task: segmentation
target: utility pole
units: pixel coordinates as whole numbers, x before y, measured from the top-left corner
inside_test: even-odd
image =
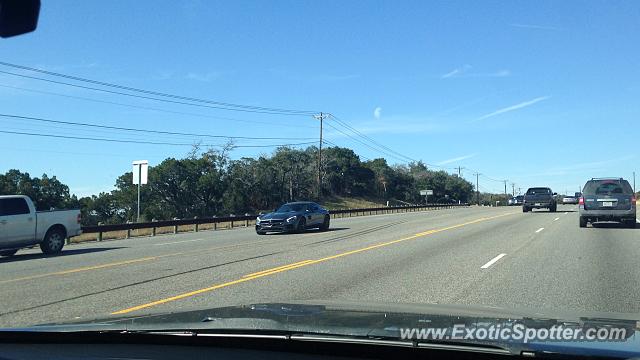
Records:
[[[511,183],[512,187],[512,196],[515,196],[515,183]]]
[[[459,166],[458,168],[457,166],[458,173],[458,177],[461,177],[461,170],[464,169],[466,168],[464,168]]]
[[[507,191],[507,181],[509,180],[503,180],[504,184],[505,203],[506,206],[508,203],[507,196],[508,198]]]
[[[324,115],[321,111],[319,115],[314,115],[314,118],[320,120],[320,131],[319,142],[318,163],[317,186],[317,190],[318,200],[320,200],[322,196],[321,190],[322,188],[322,177],[321,173],[322,169],[322,154],[323,132],[323,120],[329,116],[325,114]]]
[[[475,173],[476,179],[476,197],[478,207],[480,205],[479,200],[479,177],[480,173]]]

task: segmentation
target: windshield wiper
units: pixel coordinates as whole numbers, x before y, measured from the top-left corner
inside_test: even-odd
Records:
[[[391,346],[458,351],[467,351],[500,354],[514,354],[508,348],[491,344],[461,341],[417,340],[404,340],[393,337],[367,336],[355,336],[332,334],[325,334],[313,332],[257,330],[208,330],[204,329],[192,330],[174,329],[176,330],[152,330],[112,331],[119,334],[172,336],[185,337],[218,338],[266,339],[311,342],[354,344]]]

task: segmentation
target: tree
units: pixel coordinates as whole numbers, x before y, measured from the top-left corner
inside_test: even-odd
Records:
[[[62,183],[54,176],[50,178],[47,174],[43,174],[41,178],[31,178],[28,173],[23,173],[18,170],[13,169],[0,176],[0,194],[5,195],[24,195],[29,196],[38,210],[45,210],[56,209],[71,207],[77,207],[79,203],[76,197],[70,195],[68,186]]]
[[[396,182],[396,175],[394,169],[389,166],[384,158],[377,158],[363,163],[364,166],[372,170],[375,175],[373,196],[375,196],[383,199],[387,199],[389,194],[393,192],[391,185]]]
[[[334,195],[342,195],[365,196],[373,194],[375,190],[373,189],[375,178],[375,173],[370,169],[362,166],[361,162],[357,154],[351,149],[336,147],[331,147],[326,149],[323,156],[324,174],[325,183],[330,193]]]

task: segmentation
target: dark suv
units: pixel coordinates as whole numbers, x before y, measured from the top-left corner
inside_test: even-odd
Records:
[[[552,192],[551,188],[545,187],[536,187],[528,189],[524,196],[523,203],[523,212],[528,212],[535,208],[535,209],[546,208],[551,212],[555,212],[557,208],[556,196],[557,194]]]
[[[582,196],[579,200],[579,227],[586,227],[588,222],[594,223],[600,221],[616,221],[627,225],[628,227],[635,228],[636,224],[636,198],[632,188],[627,180],[621,178],[611,179],[613,178],[595,179],[588,180],[582,191]]]

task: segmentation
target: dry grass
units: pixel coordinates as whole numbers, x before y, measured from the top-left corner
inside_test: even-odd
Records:
[[[380,207],[385,205],[383,204],[374,202],[366,199],[359,198],[333,197],[335,198],[327,199],[321,203],[325,208],[330,209],[336,210],[343,209],[366,208]]]

